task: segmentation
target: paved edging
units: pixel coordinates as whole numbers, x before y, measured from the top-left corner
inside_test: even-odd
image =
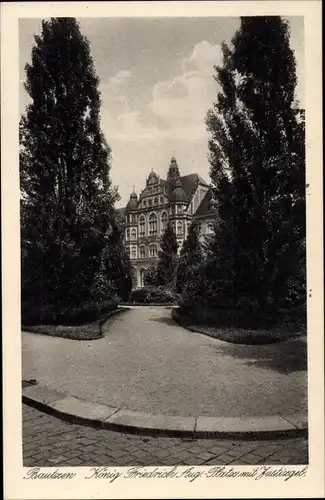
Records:
[[[156,415],[103,405],[73,397],[56,391],[44,386],[34,385],[22,389],[22,402],[28,405],[72,423],[84,424],[94,427],[143,434],[147,434],[188,437],[193,438],[213,438],[264,439],[273,439],[277,437],[295,437],[308,434],[307,416],[303,415],[255,417],[220,417],[196,416]]]

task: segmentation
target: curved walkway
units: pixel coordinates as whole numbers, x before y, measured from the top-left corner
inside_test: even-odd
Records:
[[[82,399],[110,406],[155,414],[180,415],[209,415],[225,417],[261,416],[307,414],[306,342],[300,339],[267,346],[248,346],[234,345],[193,333],[175,324],[170,317],[170,308],[138,307],[109,319],[104,328],[104,337],[100,340],[80,342],[27,333],[23,333],[23,379],[37,379],[39,384]]]

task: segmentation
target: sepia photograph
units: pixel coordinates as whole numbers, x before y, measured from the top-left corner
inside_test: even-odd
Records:
[[[20,124],[22,392],[23,404],[23,466],[35,467],[93,466],[93,475],[107,474],[105,466],[292,465],[308,464],[306,272],[304,17],[253,16],[247,17],[169,18],[19,18]]]
[[[320,5],[318,1],[263,1],[179,2],[155,2],[47,2],[1,5],[2,176],[2,251],[5,496],[7,500],[87,498],[281,498],[322,497],[324,490],[324,332],[322,234],[321,45]]]

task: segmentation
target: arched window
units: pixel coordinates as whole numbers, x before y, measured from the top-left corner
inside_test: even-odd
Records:
[[[145,236],[145,220],[144,216],[141,216],[139,222],[140,229],[139,234],[140,232],[140,237]]]
[[[183,230],[183,225],[181,221],[180,220],[177,224],[177,234],[182,234]]]
[[[131,248],[131,258],[135,259],[136,257],[136,247],[134,246],[132,247]]]
[[[140,258],[144,258],[146,257],[145,246],[143,245],[141,245],[139,250],[140,254]]]
[[[146,208],[146,200],[143,200],[143,207]]]
[[[149,199],[148,202],[148,206],[151,207],[152,207],[152,199]]]
[[[168,219],[167,213],[165,212],[163,212],[161,216],[161,232],[164,232],[166,228]]]
[[[157,255],[157,246],[156,244],[152,244],[150,245],[149,246],[149,257],[156,257]]]
[[[175,232],[176,226],[176,225],[175,221],[172,221],[171,225],[174,232]]]
[[[149,234],[152,235],[157,234],[157,215],[153,213],[152,213],[149,218]]]
[[[157,206],[158,204],[158,199],[156,196],[154,199],[154,206]]]
[[[136,240],[136,230],[134,227],[131,231],[131,238],[132,240]]]

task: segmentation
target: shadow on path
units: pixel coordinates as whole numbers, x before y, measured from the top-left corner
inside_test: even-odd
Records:
[[[178,326],[173,319],[167,316],[165,317],[150,318],[150,321],[153,321],[165,324],[171,326],[177,327]]]
[[[257,346],[222,343],[222,345],[209,345],[209,348],[213,349],[217,355],[221,355],[230,356],[239,359],[244,360],[247,365],[276,371],[282,374],[289,374],[294,372],[307,370],[307,344],[305,339],[295,339],[295,340],[263,346]]]

